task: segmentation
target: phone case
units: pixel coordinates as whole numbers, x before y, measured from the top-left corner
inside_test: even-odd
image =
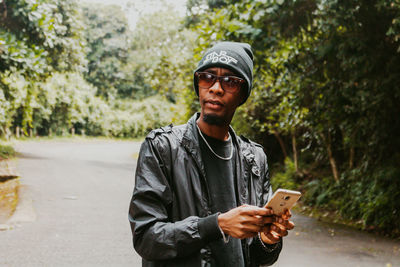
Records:
[[[297,191],[282,189],[278,189],[271,198],[266,205],[266,207],[269,207],[273,209],[275,215],[281,215],[284,211],[286,209],[290,210],[292,207],[297,201],[301,196],[301,193]]]

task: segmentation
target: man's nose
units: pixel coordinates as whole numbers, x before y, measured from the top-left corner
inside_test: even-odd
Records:
[[[224,93],[224,91],[218,79],[217,79],[215,83],[209,88],[209,91],[214,92],[212,93],[218,94],[220,95]]]

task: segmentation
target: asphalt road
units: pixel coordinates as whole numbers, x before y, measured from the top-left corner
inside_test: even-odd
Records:
[[[141,266],[139,257],[132,248],[131,235],[127,215],[129,202],[133,187],[135,163],[140,144],[135,142],[121,141],[27,141],[17,143],[16,148],[21,153],[18,162],[18,168],[21,174],[21,200],[16,212],[0,233],[0,266]],[[324,224],[310,218],[295,214],[293,219],[297,226],[284,241],[284,248],[278,261],[274,266],[400,266],[400,242],[364,233],[332,224]]]

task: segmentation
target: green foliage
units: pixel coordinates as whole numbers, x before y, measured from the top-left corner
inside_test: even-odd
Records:
[[[97,94],[107,98],[116,96],[129,97],[133,96],[135,80],[132,80],[131,73],[127,67],[127,59],[131,43],[130,38],[132,34],[129,28],[127,19],[120,6],[114,5],[96,5],[88,4],[82,7],[82,15],[85,25],[84,35],[87,43],[88,50],[86,55],[88,62],[88,70],[85,74],[86,79],[97,88]]]
[[[305,204],[320,208],[336,211],[346,220],[357,221],[363,229],[376,229],[390,235],[398,236],[400,227],[400,214],[399,216],[400,204],[398,201],[400,194],[398,189],[400,185],[399,179],[400,175],[399,169],[390,165],[386,165],[380,167],[369,173],[360,172],[359,168],[343,173],[339,183],[334,183],[329,177],[319,180],[313,180],[305,185],[305,195],[301,198]]]
[[[149,16],[142,16],[138,22],[133,37],[134,50],[131,52],[129,62],[132,69],[137,71],[132,75],[143,77],[144,83],[148,85],[157,92],[167,97],[171,102],[178,103],[179,106],[184,103],[186,96],[190,96],[186,90],[192,90],[193,69],[195,64],[193,56],[196,34],[193,32],[183,27],[180,23],[181,18],[175,14],[170,6],[164,11],[159,11]]]
[[[152,129],[171,123],[172,113],[171,104],[161,97],[157,97],[147,98],[142,101],[122,100],[105,101],[99,97],[95,96],[96,92],[96,88],[85,80],[81,75],[74,73],[57,73],[41,84],[42,88],[38,97],[40,101],[34,111],[34,121],[33,128],[41,135],[52,133],[58,135],[64,135],[71,132],[73,127],[76,133],[91,135],[97,135],[119,137],[139,137],[143,136]]]
[[[79,68],[85,62],[84,58],[83,49],[80,37],[80,29],[81,25],[77,15],[75,2],[71,0],[24,1],[14,0],[3,1],[1,6],[2,12],[0,20],[0,71],[13,70],[17,69],[30,76],[43,75],[54,69],[57,70],[69,70]]]
[[[145,135],[149,130],[169,123],[174,115],[170,103],[161,97],[152,97],[139,102],[131,102],[118,98],[125,97],[141,98],[155,94],[146,75],[155,62],[160,62],[161,57],[168,58],[173,43],[160,42],[159,47],[164,49],[162,55],[155,53],[150,57],[146,57],[152,46],[151,38],[144,43],[137,40],[140,36],[140,29],[133,35],[128,28],[127,20],[119,6],[85,6],[79,9],[74,1],[44,0],[42,1],[7,1],[0,5],[2,13],[0,20],[0,128],[2,136],[8,137],[17,130],[22,129],[24,135],[65,135],[72,133],[121,137],[139,137]],[[163,20],[157,20],[159,28],[152,33],[156,36],[162,31]],[[167,40],[171,33],[167,30],[160,40]],[[171,26],[172,31],[177,32],[177,26]],[[135,56],[141,56],[141,61],[136,60]],[[170,23],[176,18],[170,16]],[[136,41],[132,45],[131,38]],[[86,43],[88,49],[84,49]],[[176,54],[181,51],[175,50]]]
[[[299,185],[297,181],[298,176],[295,169],[294,162],[288,157],[287,159],[286,157],[284,167],[282,171],[274,172],[271,176],[271,182],[274,191],[280,188],[288,189],[293,190],[299,190]]]
[[[104,115],[99,123],[101,126],[101,131],[99,134],[108,136],[121,137],[144,137],[150,130],[170,124],[172,119],[173,113],[172,104],[162,97],[160,96],[153,96],[140,101],[134,101],[120,100],[116,101],[109,112]]]
[[[400,38],[400,3],[396,1],[375,0],[371,1],[354,0],[345,2],[312,0],[290,1],[261,1],[244,0],[240,1],[222,1],[217,7],[206,1],[192,1],[189,11],[194,18],[188,18],[190,27],[199,33],[197,54],[219,40],[229,40],[249,42],[255,51],[254,85],[252,96],[236,114],[234,123],[238,132],[247,134],[266,147],[269,158],[274,162],[283,160],[286,154],[294,159],[298,155],[304,166],[309,166],[317,173],[324,173],[323,178],[304,176],[307,202],[320,207],[340,209],[343,215],[350,216],[344,211],[348,205],[354,204],[352,219],[361,219],[368,225],[383,227],[399,227],[389,223],[390,211],[386,217],[378,212],[378,208],[393,210],[391,204],[393,191],[386,193],[385,176],[395,177],[394,173],[399,170],[399,159],[394,156],[400,148],[400,121],[398,104],[400,99]],[[355,200],[337,193],[346,185],[356,188],[348,191],[359,197]],[[280,184],[290,180],[290,173],[287,169],[285,175],[279,173],[276,180]],[[394,191],[400,189],[398,183],[393,183]],[[351,173],[353,178],[342,180]],[[299,173],[310,173],[306,168]],[[374,217],[374,213],[382,215]],[[363,205],[361,199],[366,199]],[[332,175],[327,174],[331,169]]]
[[[76,9],[76,4],[73,0],[21,1],[11,0],[2,2],[1,6],[0,29],[0,86],[1,90],[0,97],[0,128],[3,135],[10,135],[10,127],[14,125],[22,128],[26,134],[32,126],[33,118],[33,111],[38,100],[37,96],[40,90],[37,83],[49,76],[55,71],[81,71],[85,66],[84,52],[80,29],[81,25]]]
[[[387,4],[383,1],[377,1],[373,4],[361,1],[348,1],[345,6],[335,1],[237,1],[216,11],[204,13],[204,20],[195,27],[200,33],[201,50],[218,40],[230,39],[250,42],[254,48],[256,57],[254,94],[245,106],[247,118],[255,122],[249,129],[262,133],[286,135],[301,132],[324,148],[333,144],[337,147],[336,155],[354,147],[358,150],[359,160],[373,161],[383,159],[381,155],[387,155],[387,148],[382,145],[399,132],[400,122],[388,114],[397,112],[396,104],[399,96],[399,59],[397,50],[399,43],[398,37],[392,37],[400,8],[397,3]],[[361,141],[367,139],[372,140],[368,144]],[[376,34],[371,35],[371,28]],[[400,145],[397,140],[395,148]],[[391,37],[386,36],[389,31]],[[325,148],[320,151],[326,153]]]
[[[142,16],[138,22],[132,38],[133,49],[130,53],[128,63],[131,70],[134,70],[131,75],[135,80],[140,82],[136,85],[144,89],[138,88],[138,94],[141,91],[148,94],[147,88],[151,88],[151,92],[160,94],[164,96],[175,105],[173,109],[174,115],[174,121],[178,123],[184,123],[194,112],[199,110],[198,101],[193,89],[193,70],[196,64],[193,54],[197,34],[189,29],[184,28],[180,22],[183,19],[176,15],[170,6],[163,11],[158,11],[151,15]]]
[[[86,25],[85,34],[89,49],[87,56],[89,62],[88,71],[85,76],[88,81],[98,88],[97,94],[107,98],[112,97],[141,99],[159,93],[163,94],[172,102],[182,102],[179,96],[183,90],[186,90],[191,81],[191,73],[192,69],[189,63],[193,62],[193,46],[196,35],[191,31],[182,27],[179,22],[181,18],[169,7],[164,10],[158,11],[150,15],[146,14],[139,18],[134,31],[129,31],[127,20],[119,6],[98,6],[86,5],[82,10]]]
[[[40,88],[37,98],[37,102],[34,111],[34,118],[32,126],[38,133],[42,135],[52,133],[58,135],[62,135],[70,132],[74,125],[82,125],[92,120],[97,117],[100,117],[107,104],[103,101],[95,97],[96,88],[91,85],[78,73],[55,73],[44,82],[38,85]]]
[[[12,146],[3,144],[0,144],[0,160],[2,159],[6,159],[11,158],[16,156],[16,152]]]

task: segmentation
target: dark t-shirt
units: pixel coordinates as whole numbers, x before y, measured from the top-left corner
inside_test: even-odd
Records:
[[[200,147],[202,159],[204,163],[207,181],[211,197],[211,209],[213,213],[219,212],[223,213],[233,208],[237,207],[237,190],[235,186],[236,182],[235,171],[236,166],[235,157],[236,150],[230,139],[226,141],[222,141],[208,136],[203,133],[203,135],[214,152],[218,155],[224,158],[228,158],[231,153],[231,149],[233,149],[233,157],[229,160],[223,160],[213,154],[200,135]],[[213,266],[224,266],[237,267],[244,266],[244,259],[242,249],[241,240],[231,237],[228,243],[224,243],[223,239],[221,239],[214,241],[209,244],[212,252]]]

